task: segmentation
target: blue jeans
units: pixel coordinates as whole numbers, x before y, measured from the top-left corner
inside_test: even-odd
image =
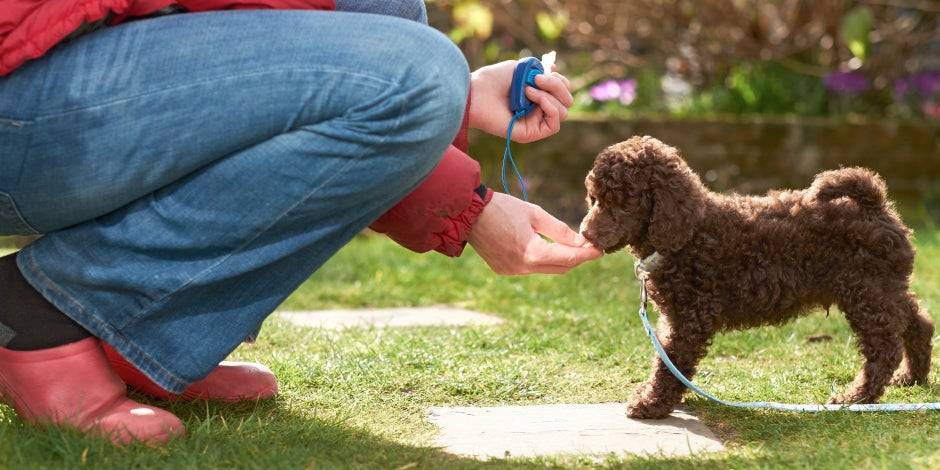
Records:
[[[469,74],[464,56],[444,35],[415,21],[362,13],[283,11],[241,11],[174,15],[108,28],[67,43],[0,80],[0,234],[45,233],[18,255],[22,275],[46,298],[96,336],[109,343],[157,383],[173,393],[203,377],[260,326],[262,321],[300,284],[357,233],[415,188],[433,168],[457,132],[466,101]],[[423,7],[408,13],[423,21]],[[409,2],[379,2],[392,6]]]

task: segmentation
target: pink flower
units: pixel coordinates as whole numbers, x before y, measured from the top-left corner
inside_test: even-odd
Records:
[[[927,101],[923,103],[922,108],[925,115],[929,118],[940,120],[940,104],[935,103]]]
[[[624,105],[631,105],[637,96],[637,83],[635,79],[629,79],[619,82],[620,87],[619,102]]]
[[[615,99],[619,96],[620,90],[619,83],[615,80],[608,80],[591,87],[590,92],[591,97],[596,101],[603,102]]]
[[[630,105],[636,98],[636,80],[632,79],[620,80],[620,81],[611,79],[602,82],[590,88],[589,94],[595,101],[602,102],[617,100],[624,105]]]

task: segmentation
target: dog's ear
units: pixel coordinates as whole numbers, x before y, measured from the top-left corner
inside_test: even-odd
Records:
[[[667,147],[668,151],[653,169],[654,173],[651,186],[653,193],[652,207],[647,239],[657,252],[666,253],[677,251],[690,241],[704,217],[707,191],[696,174],[681,159],[673,148]]]

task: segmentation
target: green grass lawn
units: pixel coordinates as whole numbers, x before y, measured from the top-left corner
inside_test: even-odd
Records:
[[[138,446],[119,448],[69,432],[43,432],[22,424],[8,408],[0,406],[0,468],[44,467],[323,468],[516,468],[590,466],[597,462],[575,457],[497,460],[483,463],[451,456],[432,447],[435,429],[426,419],[426,407],[437,405],[480,405],[623,401],[648,373],[652,351],[636,317],[637,286],[632,273],[632,258],[625,254],[613,254],[563,276],[497,277],[470,251],[459,259],[413,254],[380,237],[360,237],[343,250],[286,302],[283,309],[450,304],[497,314],[508,320],[504,325],[486,327],[327,331],[301,329],[272,318],[256,344],[243,346],[235,354],[239,359],[263,361],[279,375],[282,393],[275,401],[230,406],[212,403],[168,405],[188,425],[188,437],[159,450]],[[728,452],[681,459],[645,457],[601,461],[604,467],[871,468],[940,467],[940,412],[893,414],[795,414],[727,409],[691,396],[685,403],[724,439]],[[820,311],[783,327],[758,329],[723,335],[715,341],[696,381],[724,399],[822,402],[850,381],[861,363],[843,317],[835,311],[828,317]],[[940,309],[940,232],[919,232],[915,289],[936,320]],[[890,388],[883,401],[896,402],[940,401],[940,385],[902,389]],[[832,341],[807,343],[807,336],[829,334]],[[936,364],[931,379],[940,381]]]

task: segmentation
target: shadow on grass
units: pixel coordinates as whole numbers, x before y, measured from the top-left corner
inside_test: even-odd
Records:
[[[162,404],[186,422],[189,436],[157,449],[139,445],[117,448],[104,441],[65,430],[41,430],[22,424],[7,407],[0,408],[0,467],[7,468],[360,468],[458,468],[514,469],[579,466],[601,468],[706,468],[800,466],[818,467],[863,465],[873,458],[904,459],[931,457],[930,438],[940,424],[940,413],[835,413],[803,414],[731,409],[693,400],[688,408],[710,425],[729,447],[728,452],[697,455],[681,458],[655,456],[601,459],[566,457],[480,461],[454,456],[436,448],[404,444],[354,426],[341,419],[319,417],[316,409],[277,400],[233,405],[213,402]]]
[[[0,408],[0,468],[210,468],[370,468],[393,469],[428,468],[456,468],[517,469],[550,467],[555,465],[543,460],[512,461],[498,460],[483,462],[451,455],[436,448],[403,444],[348,425],[341,420],[323,419],[285,407],[277,401],[228,405],[211,402],[160,404],[181,418],[187,426],[187,436],[162,447],[151,448],[141,444],[115,448],[105,440],[86,436],[71,430],[36,428],[22,423],[8,407]],[[139,396],[133,398],[146,402]]]
[[[748,467],[774,468],[779,466],[817,468],[855,468],[871,466],[886,468],[908,467],[918,460],[925,461],[937,458],[933,439],[940,424],[940,411],[894,412],[850,412],[792,413],[773,411],[731,408],[695,399],[689,408],[713,429],[729,449],[728,454],[713,454],[705,457],[703,461],[662,459],[635,461],[630,468],[658,468],[665,465],[674,468],[707,468]],[[919,390],[940,401],[940,384],[932,384]]]

